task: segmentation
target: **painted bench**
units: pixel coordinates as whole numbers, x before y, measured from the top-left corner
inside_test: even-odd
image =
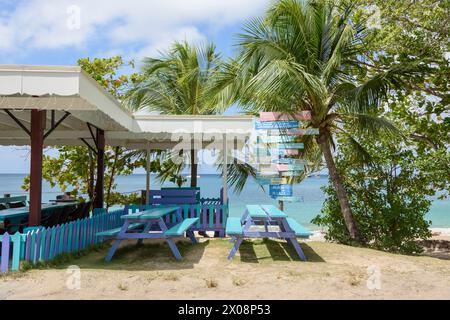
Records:
[[[198,222],[199,218],[189,218],[184,220],[180,223],[172,227],[166,231],[164,233],[165,236],[170,237],[174,237],[181,236],[195,224]]]
[[[96,236],[99,237],[115,237],[120,233],[121,229],[121,227],[113,229],[112,229],[101,232],[96,233]],[[137,223],[129,225],[128,230],[129,231],[135,230],[143,227],[145,225],[141,223]]]
[[[240,218],[233,217],[229,217],[231,218],[228,218],[226,226],[226,234],[232,236],[242,235],[243,231],[243,229]]]
[[[304,238],[309,238],[309,237],[314,234],[301,225],[295,220],[292,218],[287,218],[287,224],[288,222],[290,228],[294,231],[297,237]]]

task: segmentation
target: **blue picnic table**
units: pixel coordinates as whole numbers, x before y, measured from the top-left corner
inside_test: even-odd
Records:
[[[30,210],[28,206],[25,207],[15,208],[0,210],[0,221],[10,220],[22,218],[27,217],[29,214]],[[47,204],[43,204],[41,208],[42,211],[48,211],[60,208],[67,207],[71,207],[75,206],[79,204],[79,202],[64,202],[66,203]]]
[[[199,218],[191,218],[183,219],[181,214],[182,208],[179,206],[170,206],[172,207],[154,208],[136,213],[124,215],[120,218],[124,220],[123,227],[109,230],[96,234],[100,237],[109,237],[114,238],[114,242],[105,259],[107,262],[111,261],[115,253],[122,241],[127,240],[138,240],[138,243],[142,243],[146,239],[165,239],[176,259],[181,261],[182,257],[173,239],[182,236],[186,233],[193,243],[198,243],[191,228],[198,222]],[[174,226],[168,223],[165,217],[176,213],[177,218],[177,222]]]
[[[282,211],[272,205],[247,205],[244,213],[241,218],[233,217],[228,218],[226,228],[226,234],[230,236],[235,243],[227,259],[233,259],[244,239],[245,238],[274,238],[285,239],[288,243],[294,247],[301,260],[306,261],[306,258],[298,242],[297,238],[306,238],[311,237],[312,233]],[[275,227],[276,231],[270,230]]]

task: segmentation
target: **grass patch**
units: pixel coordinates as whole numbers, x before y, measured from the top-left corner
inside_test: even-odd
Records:
[[[38,270],[53,268],[57,268],[70,263],[75,260],[80,259],[94,252],[101,252],[106,248],[110,246],[102,242],[102,244],[97,245],[78,252],[61,254],[50,261],[45,262],[43,261],[39,261],[36,263],[25,261],[21,263],[21,271],[24,272],[35,269],[40,269]]]
[[[217,280],[213,279],[206,279],[205,281],[207,289],[208,288],[216,288],[218,287],[218,283]]]

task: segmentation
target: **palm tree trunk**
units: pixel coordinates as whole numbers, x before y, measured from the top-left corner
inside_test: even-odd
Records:
[[[342,182],[341,176],[339,174],[337,170],[331,150],[329,142],[329,135],[325,134],[321,134],[318,138],[318,142],[325,159],[327,167],[328,168],[330,177],[335,187],[337,196],[340,204],[341,209],[345,222],[346,226],[351,238],[356,241],[360,241],[360,235],[358,230],[357,225],[351,210],[347,194]]]
[[[197,158],[197,154],[195,149],[192,149],[191,152],[191,187],[197,187],[197,181],[198,169]]]

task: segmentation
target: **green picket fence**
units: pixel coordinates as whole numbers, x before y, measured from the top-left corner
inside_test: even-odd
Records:
[[[21,261],[27,261],[33,263],[41,261],[47,262],[52,260],[63,253],[72,253],[81,251],[104,241],[101,237],[95,237],[96,233],[115,228],[121,227],[123,223],[121,216],[125,214],[125,210],[119,209],[108,213],[103,211],[96,213],[91,217],[50,228],[42,228],[25,234],[17,233],[10,235],[6,233],[0,237],[1,247],[0,268],[0,272],[19,271]]]

